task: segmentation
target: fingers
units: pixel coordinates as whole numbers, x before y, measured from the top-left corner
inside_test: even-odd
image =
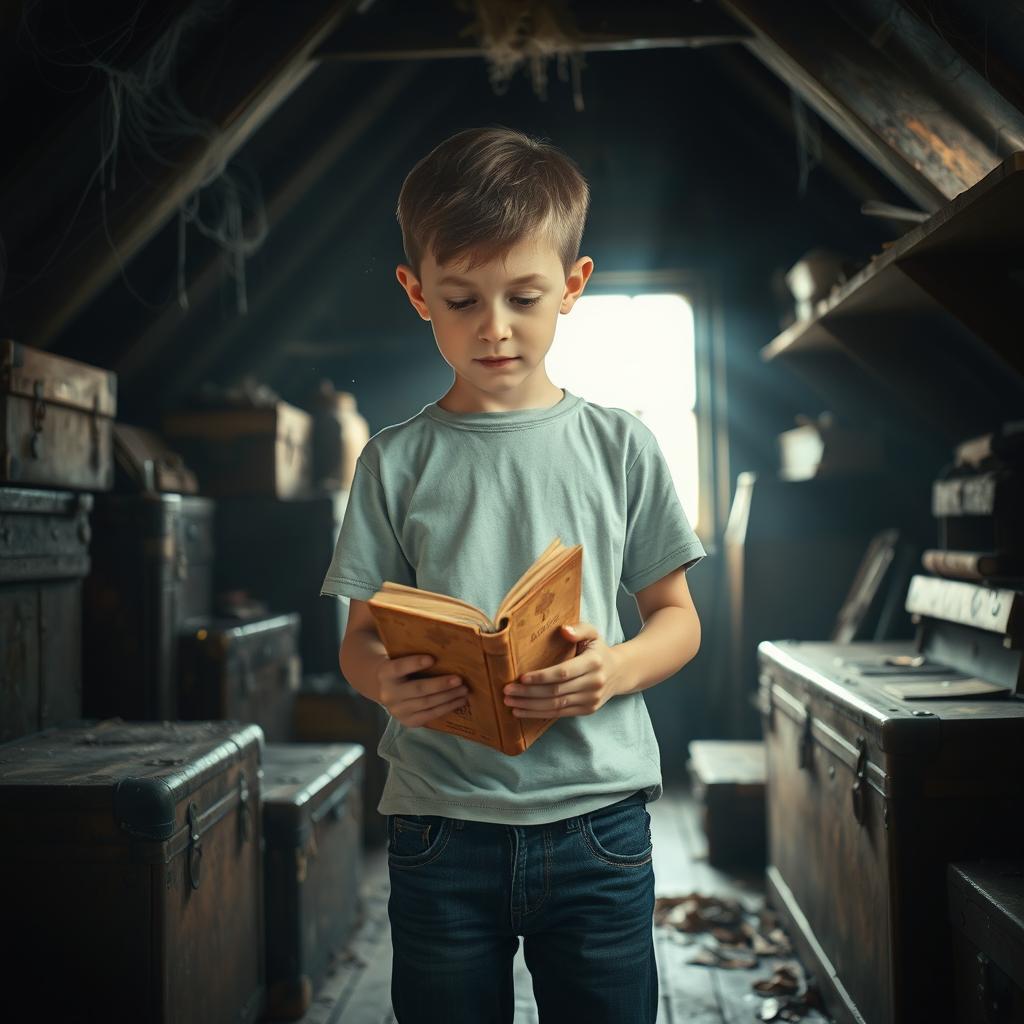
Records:
[[[537,695],[553,693],[556,686],[564,686],[569,682],[578,683],[589,674],[599,672],[602,662],[597,653],[587,653],[573,658],[549,668],[524,674],[513,686],[512,692],[527,692]]]
[[[577,677],[566,683],[554,684],[531,684],[506,687],[503,696],[503,701],[516,717],[567,717],[594,713],[602,704],[601,692],[605,681],[602,671],[594,671]]]
[[[412,674],[426,669],[435,662],[433,657],[426,655],[411,655],[389,660],[385,666],[385,675],[382,681],[381,702],[392,716],[408,727],[415,727],[451,712],[466,703],[467,687],[457,675],[441,675],[415,679],[408,678]]]
[[[562,628],[566,635],[579,641],[598,638],[600,634],[598,628],[594,624],[583,622],[572,624],[563,624]]]
[[[388,671],[393,679],[398,679],[406,677],[418,671],[423,671],[435,661],[431,655],[410,655],[392,659],[386,663]]]
[[[463,684],[452,689],[446,687],[444,691],[432,693],[426,696],[399,700],[388,707],[389,712],[407,727],[416,727],[449,713],[464,705],[467,699],[467,689]]]
[[[599,701],[589,695],[578,694],[574,696],[564,696],[534,701],[519,699],[512,703],[506,700],[506,706],[509,706],[515,718],[536,718],[573,717],[592,714],[601,706]]]

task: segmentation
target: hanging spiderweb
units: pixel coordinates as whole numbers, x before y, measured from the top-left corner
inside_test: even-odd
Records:
[[[797,147],[798,167],[798,193],[802,198],[806,193],[810,173],[822,161],[822,144],[819,126],[813,114],[809,111],[795,91],[790,90],[792,116]]]
[[[543,101],[547,99],[548,61],[554,57],[559,80],[566,81],[571,77],[574,109],[580,113],[584,108],[581,84],[581,72],[585,64],[576,26],[564,0],[456,0],[457,9],[476,14],[476,20],[461,31],[460,35],[469,35],[478,40],[485,52],[491,85],[496,95],[505,95],[512,77],[521,65],[527,66],[535,94]]]
[[[178,208],[176,295],[180,307],[187,310],[186,253],[188,225],[223,249],[228,274],[234,280],[237,311],[247,311],[245,262],[265,242],[267,222],[258,180],[235,165],[230,168],[217,143],[218,127],[184,105],[177,88],[177,72],[190,37],[198,26],[222,19],[231,0],[197,0],[172,24],[134,67],[122,68],[114,65],[105,53],[89,53],[85,59],[73,62],[43,53],[37,48],[38,54],[67,66],[95,69],[106,77],[106,100],[101,123],[99,162],[86,187],[86,194],[98,179],[104,230],[121,266],[123,280],[133,293],[109,228],[107,208],[109,194],[116,191],[118,164],[122,154],[134,160],[142,158],[169,168],[179,161],[166,155],[169,149],[185,140],[207,144],[198,182]],[[131,33],[143,2],[125,25],[125,33]],[[31,33],[25,20],[21,31]]]

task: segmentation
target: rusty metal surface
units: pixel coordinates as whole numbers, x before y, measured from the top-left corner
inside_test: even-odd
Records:
[[[244,622],[229,620],[194,620],[192,627],[180,634],[178,652],[178,715],[185,720],[227,718],[258,723],[269,741],[285,741],[292,738],[294,701],[301,679],[301,659],[298,653],[299,616],[294,613]]]
[[[330,958],[345,948],[362,914],[362,810],[363,748],[356,744],[268,744],[265,754],[264,805],[266,848],[267,978],[268,1009],[284,1017],[304,1012],[325,978]]]
[[[93,569],[85,584],[83,654],[84,684],[84,709],[89,715],[173,719],[177,714],[177,649],[179,633],[188,619],[210,613],[212,601],[213,501],[205,497],[154,494],[104,496],[97,504],[94,520]]]
[[[263,1005],[263,948],[261,828],[259,776],[262,736],[257,727],[235,723],[125,723],[113,720],[48,731],[0,747],[0,830],[5,838],[0,856],[4,877],[18,884],[4,886],[5,925],[0,936],[0,955],[19,982],[5,993],[5,1012],[34,1013],[44,992],[47,1012],[69,1020],[150,1021],[253,1021]],[[59,963],[61,985],[52,987],[52,970]]]
[[[8,340],[0,340],[0,423],[4,424],[0,444],[0,481],[98,491],[109,490],[113,485],[112,419],[116,414],[116,374],[97,367],[57,356]]]
[[[215,585],[216,592],[243,589],[266,603],[272,612],[298,612],[301,616],[300,650],[305,673],[336,671],[347,611],[345,602],[319,597],[324,570],[324,552],[333,550],[343,520],[347,491],[300,500],[282,501],[272,498],[226,498],[217,502]],[[267,537],[273,537],[277,558],[253,558],[253,552],[261,549]]]
[[[88,571],[89,555],[91,495],[0,487],[0,743],[81,716],[81,650],[82,578]]]
[[[916,653],[914,645],[777,642],[760,645],[761,696],[768,766],[769,879],[790,903],[791,923],[807,935],[806,952],[818,958],[818,974],[831,988],[842,1021],[865,1020],[887,1024],[943,1019],[952,1000],[949,927],[945,917],[945,866],[951,859],[1000,856],[1024,843],[1024,801],[1014,766],[1024,733],[1024,703],[1004,700],[900,701],[884,695],[883,679],[858,678],[842,666],[895,653]]]

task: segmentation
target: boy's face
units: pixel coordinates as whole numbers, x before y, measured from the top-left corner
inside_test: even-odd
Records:
[[[441,403],[451,411],[495,411],[551,405],[558,400],[558,390],[547,377],[544,360],[551,345],[559,313],[568,313],[593,270],[593,261],[587,256],[576,261],[566,278],[560,259],[547,239],[539,235],[518,243],[505,257],[467,271],[465,259],[454,265],[438,265],[429,251],[422,261],[420,280],[406,264],[396,268],[396,274],[421,318],[431,321],[438,349],[455,374],[455,382]]]

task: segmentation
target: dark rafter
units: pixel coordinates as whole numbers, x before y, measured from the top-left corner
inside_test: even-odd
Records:
[[[166,156],[166,161],[126,161],[118,174],[117,189],[109,194],[106,224],[99,214],[99,198],[94,198],[90,216],[79,217],[63,245],[62,257],[33,284],[8,300],[3,321],[4,330],[42,349],[50,346],[59,332],[176,211],[183,200],[200,184],[212,168],[226,161],[316,66],[311,57],[316,48],[354,6],[354,0],[292,0],[287,5],[269,2],[237,4],[229,24],[223,27],[223,37],[230,40],[230,61],[218,40],[181,81],[181,97],[187,108],[199,111],[217,128],[212,138],[188,139]],[[35,209],[39,167],[29,167],[21,179],[5,190],[0,214],[26,204]],[[48,236],[26,240],[26,247],[8,255],[29,270],[42,265],[58,240]]]
[[[453,84],[433,94],[426,110],[401,105],[390,121],[387,139],[361,163],[359,175],[337,201],[322,209],[308,222],[303,220],[294,241],[278,238],[278,256],[266,274],[248,315],[231,320],[193,352],[187,364],[180,364],[161,389],[166,409],[182,402],[208,377],[217,380],[240,377],[263,356],[262,346],[281,344],[280,325],[293,319],[296,309],[302,309],[331,290],[332,274],[329,261],[317,258],[325,249],[338,244],[342,227],[371,188],[412,141],[429,130],[433,122],[457,96],[457,87]],[[244,351],[245,366],[238,360]],[[282,303],[281,296],[287,296],[287,303]]]
[[[844,7],[808,0],[776,5],[757,0],[721,0],[722,6],[756,34],[747,45],[756,56],[800,94],[804,100],[927,211],[933,211],[983,177],[999,162],[999,153],[937,100],[923,79],[922,67],[893,61],[861,26],[873,18],[856,3]]]
[[[649,0],[626,5],[605,3],[576,4],[571,8],[572,30],[578,37],[578,48],[581,52],[610,50],[708,46],[741,41],[751,33],[712,3],[667,3]],[[400,16],[382,5],[325,40],[318,50],[318,56],[349,60],[377,60],[481,57],[486,53],[470,32],[473,16],[456,12],[454,4],[409,4]]]
[[[403,64],[393,68],[382,84],[376,87],[369,99],[340,112],[336,126],[309,151],[302,151],[289,175],[265,202],[265,214],[271,231],[286,220],[320,180],[362,140],[370,128],[395,105],[403,91],[416,74],[417,65]],[[144,375],[158,357],[162,355],[182,329],[194,329],[205,308],[218,298],[223,278],[222,254],[216,250],[209,253],[202,267],[192,276],[187,289],[189,311],[182,311],[176,303],[167,303],[113,366],[123,384],[130,386],[136,378]],[[317,98],[307,98],[308,102],[318,105],[338,91],[326,68],[325,81]]]

